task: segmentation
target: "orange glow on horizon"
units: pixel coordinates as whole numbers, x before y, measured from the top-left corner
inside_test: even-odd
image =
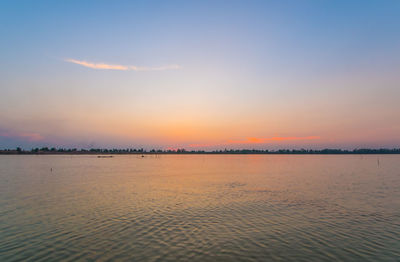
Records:
[[[260,138],[250,137],[244,140],[228,140],[227,143],[230,144],[258,144],[271,142],[275,141],[279,141],[298,140],[307,140],[320,139],[320,137],[318,136],[309,136],[305,137],[280,137],[264,138]]]
[[[309,136],[305,137],[279,137],[263,138],[249,137],[244,140],[229,140],[224,143],[216,144],[192,144],[188,146],[190,147],[203,147],[220,146],[236,144],[263,144],[272,142],[283,141],[304,140],[313,140],[320,139],[320,137],[318,136]]]

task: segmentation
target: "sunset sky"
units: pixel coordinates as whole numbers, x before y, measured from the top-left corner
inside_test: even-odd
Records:
[[[306,1],[278,1],[0,1],[0,148],[48,146],[65,147],[118,147],[209,149],[230,148],[321,148],[400,147],[400,1]]]

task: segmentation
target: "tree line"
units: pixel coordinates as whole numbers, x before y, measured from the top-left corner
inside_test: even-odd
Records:
[[[209,151],[201,150],[187,150],[183,148],[179,149],[169,149],[165,150],[161,149],[154,149],[148,150],[141,148],[134,148],[120,149],[116,148],[112,149],[102,148],[82,149],[72,148],[60,148],[50,147],[34,148],[27,150],[18,147],[15,149],[4,149],[0,150],[0,154],[400,154],[400,148],[386,149],[388,148],[372,149],[367,148],[350,150],[342,149],[322,149],[318,150],[314,149],[281,149],[277,150],[259,149],[235,149],[213,150]]]

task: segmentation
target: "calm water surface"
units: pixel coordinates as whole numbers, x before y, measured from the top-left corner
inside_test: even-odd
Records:
[[[400,155],[168,155],[140,157],[136,156],[116,156],[112,158],[98,158],[94,156],[0,156],[0,261],[255,261],[281,260],[286,261],[400,261]]]

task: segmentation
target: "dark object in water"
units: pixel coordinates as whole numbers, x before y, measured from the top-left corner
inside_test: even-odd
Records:
[[[112,158],[114,156],[96,156],[99,158]]]

